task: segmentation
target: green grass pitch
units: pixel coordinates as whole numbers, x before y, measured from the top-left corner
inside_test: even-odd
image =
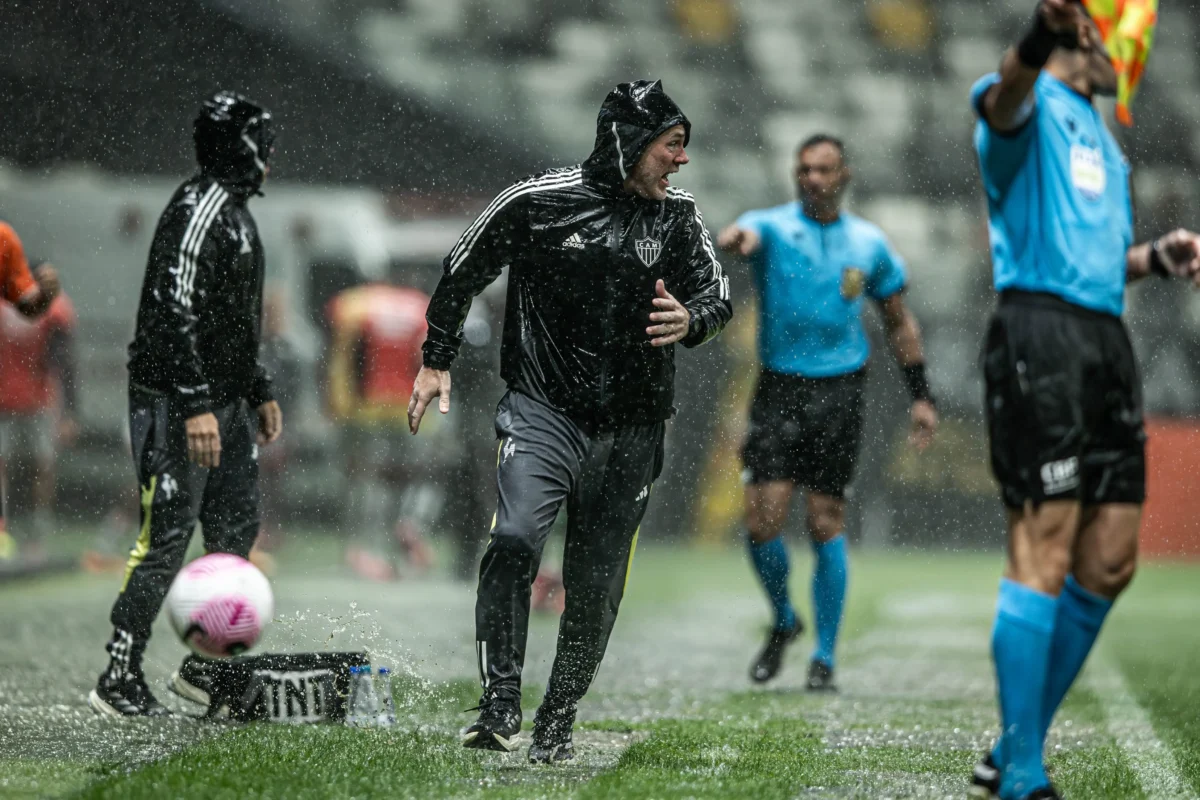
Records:
[[[354,581],[332,566],[337,556],[324,544],[286,554],[276,584],[278,615],[262,647],[275,651],[361,647],[402,674],[394,690],[400,722],[392,729],[220,725],[185,719],[121,722],[94,718],[83,699],[105,661],[106,615],[119,579],[64,575],[0,588],[0,797],[166,798],[836,798],[963,797],[970,767],[998,729],[987,646],[1000,556],[908,553],[854,553],[837,697],[811,697],[801,690],[810,636],[794,647],[777,683],[752,687],[745,673],[767,625],[767,611],[742,552],[645,548],[639,553],[608,656],[580,712],[577,762],[563,767],[531,767],[520,752],[506,756],[462,750],[455,731],[474,717],[462,710],[475,705],[472,587],[435,581],[375,585]],[[1146,564],[1108,623],[1096,652],[1059,716],[1051,736],[1049,762],[1055,781],[1068,798],[1194,798],[1200,795],[1200,566]],[[539,618],[531,631],[524,707],[528,726],[548,674],[556,620]],[[185,652],[160,623],[146,661],[152,687],[177,710],[189,707],[165,691],[165,680]],[[809,619],[807,546],[793,546],[793,588]]]

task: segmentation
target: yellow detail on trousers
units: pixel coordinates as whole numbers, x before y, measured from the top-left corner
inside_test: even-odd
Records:
[[[149,487],[141,487],[141,502],[143,514],[142,524],[139,535],[126,566],[124,579],[120,591],[124,592],[135,568],[142,563],[148,553],[150,548],[152,504],[157,485],[157,476],[152,476]]]
[[[632,539],[630,553],[628,558],[625,579],[623,584],[622,595],[626,591],[629,579],[640,532],[640,526],[636,529]]]

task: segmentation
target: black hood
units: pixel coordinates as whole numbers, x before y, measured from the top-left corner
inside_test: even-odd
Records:
[[[198,162],[203,173],[215,177],[233,193],[242,196],[257,194],[266,174],[268,162],[273,152],[274,137],[271,113],[258,104],[239,94],[222,90],[204,102],[195,120],[193,132]]]
[[[620,84],[608,94],[602,105],[597,118],[597,131],[594,150],[582,166],[585,179],[592,185],[612,191],[620,188],[625,178],[651,142],[668,129],[677,125],[683,125],[685,130],[685,147],[690,139],[691,123],[676,104],[664,91],[661,80],[639,80]]]

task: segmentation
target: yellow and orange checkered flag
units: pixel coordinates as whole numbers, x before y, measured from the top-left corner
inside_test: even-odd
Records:
[[[1082,0],[1088,12],[1096,23],[1112,58],[1118,78],[1116,117],[1125,127],[1133,124],[1129,107],[1143,74],[1152,45],[1157,18],[1158,0]]]

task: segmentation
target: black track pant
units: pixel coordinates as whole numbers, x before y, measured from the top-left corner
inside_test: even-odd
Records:
[[[651,485],[662,469],[664,425],[624,426],[613,431],[587,432],[566,416],[516,391],[508,392],[498,406],[496,429],[500,442],[497,473],[498,507],[489,544],[481,562],[476,611],[477,648],[484,689],[506,686],[519,689],[526,645],[531,588],[548,534],[564,500],[567,504],[568,521],[564,558],[565,610],[561,620],[557,649],[547,692],[547,702],[570,707],[584,696],[601,662],[622,598],[639,525],[647,506]]]
[[[132,389],[130,393],[130,425],[133,458],[140,487],[141,506],[139,535],[127,564],[125,582],[110,615],[113,626],[130,633],[143,646],[171,583],[181,566],[197,521],[202,524],[205,552],[225,552],[247,557],[259,530],[259,504],[256,420],[243,400],[216,410],[221,438],[220,465],[214,469],[202,468],[188,460],[184,419],[168,397]]]

